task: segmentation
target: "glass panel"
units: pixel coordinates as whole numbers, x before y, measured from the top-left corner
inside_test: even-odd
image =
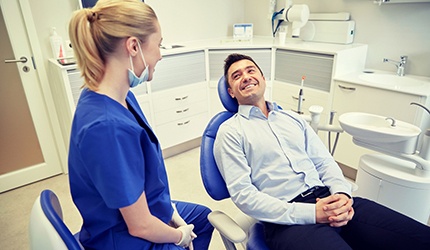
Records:
[[[0,126],[0,175],[44,162],[43,156],[35,130],[21,80],[19,76],[17,65],[13,63],[4,63],[4,59],[15,59],[9,38],[5,25],[2,12],[0,11],[0,40]]]

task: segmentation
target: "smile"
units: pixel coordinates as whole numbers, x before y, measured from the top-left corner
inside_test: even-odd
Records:
[[[249,84],[243,87],[242,86],[242,90],[244,90],[252,88],[258,85],[256,84],[258,83],[253,83],[255,84]]]

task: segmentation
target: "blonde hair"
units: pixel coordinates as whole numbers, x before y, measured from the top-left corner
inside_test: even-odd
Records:
[[[139,0],[99,0],[93,8],[89,9],[88,8],[75,11],[73,14],[69,24],[69,35],[78,65],[85,84],[90,89],[97,90],[99,83],[105,72],[105,61],[108,56],[114,52],[122,39],[134,36],[138,38],[144,44],[149,36],[157,31],[157,17],[152,8]]]

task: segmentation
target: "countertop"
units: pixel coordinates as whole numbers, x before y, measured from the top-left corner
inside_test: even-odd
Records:
[[[393,91],[398,92],[422,96],[430,97],[430,77],[416,76],[413,75],[397,76],[395,72],[394,72],[366,69],[362,72],[355,72],[344,75],[334,77],[334,81],[339,81],[366,86],[372,87],[389,90]],[[383,83],[379,84],[372,82],[367,81],[360,78],[360,74],[386,74],[405,79],[405,80],[410,79],[416,80],[422,82],[422,84],[418,86],[414,85],[409,86],[407,85],[400,85],[402,86],[391,84]]]

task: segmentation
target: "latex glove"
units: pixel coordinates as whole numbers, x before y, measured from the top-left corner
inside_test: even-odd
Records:
[[[176,207],[175,203],[171,202],[173,203],[171,203],[174,210],[172,217],[172,218],[169,224],[173,227],[177,228],[183,226],[187,225],[187,224],[179,214]],[[198,237],[197,236],[192,230],[191,235],[192,239],[190,240],[192,240]],[[192,241],[188,246],[190,250],[193,250],[193,246]]]
[[[191,250],[193,249],[192,242],[193,238],[194,239],[192,235],[193,233],[194,225],[192,224],[188,224],[190,225],[186,225],[178,227],[177,230],[180,230],[182,234],[181,237],[180,241],[177,243],[175,244],[185,248],[190,247]]]
[[[179,214],[176,207],[175,203],[172,203],[173,211],[174,209],[170,225],[176,228],[182,226],[187,225],[187,224]]]

